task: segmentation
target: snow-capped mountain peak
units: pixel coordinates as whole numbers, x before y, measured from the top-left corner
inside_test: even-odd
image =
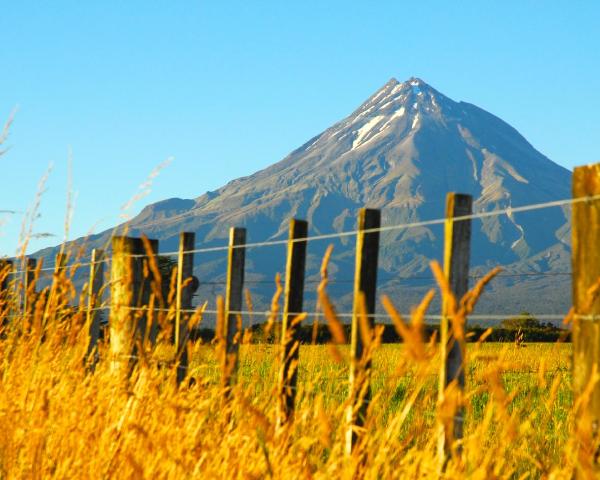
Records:
[[[388,134],[399,132],[408,135],[416,133],[424,118],[439,118],[442,114],[442,105],[452,101],[445,97],[419,78],[413,77],[401,83],[394,78],[390,80],[361,105],[349,116],[315,138],[305,146],[307,151],[333,142],[338,143],[344,147],[346,152],[352,152],[358,149],[378,143],[384,142]]]
[[[386,226],[443,217],[446,192],[456,191],[473,195],[475,211],[487,211],[569,197],[570,172],[554,163],[532,147],[515,129],[497,117],[471,104],[453,101],[419,78],[412,77],[402,83],[392,78],[349,115],[290,153],[286,158],[252,175],[233,180],[221,188],[192,200],[171,200],[149,206],[129,224],[130,234],[142,233],[161,240],[161,248],[175,249],[180,231],[195,231],[198,244],[205,246],[221,245],[227,242],[228,228],[233,225],[247,227],[250,241],[286,238],[291,217],[307,219],[312,234],[354,229],[358,209],[365,206],[382,209],[382,221]],[[539,212],[489,217],[473,223],[473,265],[508,264],[539,270],[564,262],[568,266],[568,219],[561,209],[552,209]],[[385,232],[385,250],[381,257],[382,269],[392,277],[398,274],[410,275],[427,271],[429,258],[439,258],[443,239],[434,229],[424,228]],[[280,267],[278,256],[267,253],[260,260],[261,278],[271,278]],[[199,278],[211,278],[225,269],[221,257],[200,264]],[[353,270],[352,256],[341,255],[332,259],[340,278],[351,278]],[[112,228],[89,243],[90,248],[102,245],[113,232]],[[318,272],[319,254],[311,251],[310,273]]]

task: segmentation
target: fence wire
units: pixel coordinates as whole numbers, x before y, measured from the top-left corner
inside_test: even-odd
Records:
[[[511,207],[450,218],[440,218],[429,220],[384,226],[376,228],[361,230],[354,229],[354,230],[319,235],[309,236],[305,238],[293,239],[271,240],[260,242],[248,243],[240,245],[231,245],[201,248],[190,250],[186,250],[185,253],[202,253],[219,251],[223,251],[233,248],[255,248],[278,245],[286,245],[289,243],[297,243],[308,242],[339,238],[351,236],[356,236],[359,232],[368,234],[369,233],[383,232],[444,224],[449,221],[454,222],[477,219],[487,218],[505,214],[509,216],[515,213],[519,213],[548,208],[557,207],[579,203],[600,200],[600,195],[590,196],[566,199],[526,205],[517,207]],[[170,252],[163,252],[159,255],[170,256],[179,254],[179,250]],[[147,254],[136,254],[131,257],[147,257]]]
[[[277,311],[269,310],[236,310],[219,312],[218,310],[210,309],[203,309],[201,307],[185,309],[187,308],[178,309],[180,313],[185,313],[205,315],[217,315],[221,313],[228,315],[259,316],[270,317],[274,316],[279,317],[285,313],[281,310]],[[509,318],[530,318],[531,314],[526,314],[522,313],[504,314],[500,315],[496,314],[472,314],[467,316],[468,319],[479,320],[503,320]],[[130,306],[122,305],[116,308],[122,308],[127,310],[147,312],[148,311],[174,313],[177,311],[176,307],[167,308],[142,306]],[[567,313],[563,314],[543,314],[534,314],[535,318],[550,320],[562,320],[567,317]],[[287,315],[293,317],[306,314],[322,318],[326,318],[324,312],[305,312],[288,312]],[[390,315],[383,313],[374,313],[367,316],[376,319],[390,319]],[[450,316],[436,315],[423,315],[424,320],[440,320]],[[352,312],[336,312],[335,315],[340,318],[352,318],[355,314]],[[600,315],[574,315],[575,317],[588,320],[600,319]],[[101,306],[90,310],[104,310],[111,309],[111,305]],[[399,313],[403,318],[411,318],[412,313]]]
[[[267,246],[286,245],[292,243],[310,242],[352,236],[356,236],[359,232],[368,233],[384,232],[436,225],[442,225],[449,221],[456,222],[500,216],[505,214],[509,216],[513,214],[549,208],[558,207],[600,200],[600,195],[593,195],[531,204],[515,207],[510,207],[450,218],[445,217],[429,220],[391,225],[362,230],[353,229],[353,230],[310,236],[305,238],[293,239],[269,240],[261,242],[246,243],[239,245],[227,245],[199,248],[185,251],[186,254],[215,252],[238,248],[258,248]],[[89,266],[95,263],[109,262],[110,256],[99,261],[82,263],[75,265],[79,267]],[[181,252],[177,251],[159,252],[158,256],[177,256]],[[150,254],[131,254],[131,258],[147,258]],[[56,270],[56,265],[42,268],[40,271]],[[16,274],[25,273],[26,269],[14,272]],[[69,268],[71,266],[61,266],[57,269]]]
[[[356,236],[359,232],[368,233],[385,232],[444,224],[449,221],[457,222],[487,218],[503,215],[511,216],[512,214],[551,208],[567,206],[575,204],[600,200],[600,195],[589,196],[552,201],[499,209],[451,218],[438,218],[430,220],[389,225],[360,231],[356,229],[346,231],[310,236],[305,238],[295,239],[270,240],[239,245],[226,245],[185,250],[185,254],[215,252],[224,251],[235,248],[259,248],[299,242],[310,242]],[[90,261],[61,266],[53,265],[36,269],[23,269],[10,272],[14,276],[36,271],[41,272],[57,272],[62,269],[77,269],[105,263],[109,265],[112,257],[107,256],[102,259],[94,262]],[[495,278],[500,278],[571,276],[573,272],[507,272],[498,274]],[[434,280],[433,276],[416,276],[390,277],[386,281],[398,282],[414,280]],[[520,314],[512,314],[492,315],[479,314],[468,316],[472,319],[504,319],[510,317],[519,317]],[[273,315],[270,311],[249,311],[229,312],[229,313],[245,315]],[[565,315],[553,314],[535,314],[535,318],[552,319],[562,319]],[[276,284],[271,280],[246,280],[245,285],[260,284]],[[354,279],[331,279],[329,284],[352,284]],[[165,252],[158,252],[158,256],[172,256],[179,255],[180,250]],[[200,285],[226,285],[224,281],[200,282]],[[336,313],[341,318],[351,318],[354,313],[346,312]],[[425,319],[436,320],[442,319],[441,315],[426,315]],[[372,314],[372,318],[389,318],[388,314]],[[147,258],[149,254],[133,254],[131,258]],[[318,284],[321,280],[307,280],[305,284]],[[469,278],[482,278],[484,274],[471,274]],[[216,310],[204,310],[204,314],[217,314]],[[196,313],[197,309],[180,310],[187,313]],[[105,309],[110,307],[106,306],[97,309]],[[403,316],[410,317],[410,313]]]

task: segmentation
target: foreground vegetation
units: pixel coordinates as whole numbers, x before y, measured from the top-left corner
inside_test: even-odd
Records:
[[[592,477],[591,462],[598,445],[580,417],[581,404],[573,401],[571,393],[571,344],[485,343],[489,330],[467,345],[466,389],[463,396],[444,395],[442,402],[438,398],[439,344],[428,339],[423,322],[428,296],[407,323],[398,318],[389,299],[383,301],[404,344],[380,345],[382,329],[370,329],[364,317],[360,331],[366,345],[364,358],[373,363],[370,375],[373,394],[360,441],[349,456],[346,449],[349,349],[340,339],[345,336],[322,283],[319,297],[335,343],[301,346],[295,416],[280,428],[276,426],[279,359],[278,345],[257,343],[247,331],[241,338],[239,369],[232,389],[223,389],[223,339],[188,342],[189,370],[181,385],[177,383],[177,368],[170,347],[174,308],[158,309],[158,323],[162,328],[155,347],[138,339],[134,357],[112,357],[107,338],[98,345],[97,362],[88,354],[89,330],[84,309],[70,307],[77,293],[65,269],[56,272],[53,283],[22,311],[20,301],[5,290],[0,299],[0,478],[323,478],[477,478],[571,478],[576,468]],[[441,464],[438,449],[440,426],[452,420],[459,403],[466,408],[465,438],[453,445],[446,462]],[[455,333],[461,328],[456,319],[468,312],[454,308],[452,318]],[[137,322],[144,309],[127,309],[126,318]],[[199,310],[191,317],[194,325],[202,321]],[[473,305],[477,295],[465,298]],[[275,314],[270,325],[278,325]],[[448,291],[441,278],[442,291]]]
[[[84,366],[86,347],[85,329],[76,327],[77,317],[48,325],[43,343],[34,331],[26,335],[10,330],[0,345],[2,387],[0,394],[0,475],[4,478],[267,478],[347,478],[358,469],[365,478],[408,478],[437,477],[439,468],[436,458],[437,418],[443,414],[437,404],[437,358],[416,362],[405,345],[382,345],[373,356],[373,400],[370,406],[365,464],[359,466],[343,452],[345,405],[347,393],[347,347],[305,346],[300,351],[298,406],[293,425],[277,433],[274,426],[277,346],[242,345],[238,381],[228,402],[223,399],[214,345],[193,344],[190,376],[180,388],[176,385],[174,371],[150,360],[138,362],[129,380],[115,377],[101,345],[101,359],[92,375]],[[573,414],[570,387],[570,344],[531,344],[521,348],[511,344],[473,344],[469,346],[466,435],[463,460],[451,459],[446,468],[447,479],[458,475],[479,478],[547,477],[568,478],[573,471],[578,445],[570,430]]]

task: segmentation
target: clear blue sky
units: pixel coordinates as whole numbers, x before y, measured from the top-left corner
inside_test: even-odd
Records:
[[[402,80],[416,75],[453,99],[471,102],[501,117],[519,130],[538,150],[565,167],[600,161],[600,2],[482,1],[361,2],[335,1],[270,2],[140,1],[69,1],[37,2],[21,0],[4,4],[0,15],[0,119],[6,119],[15,105],[18,109],[2,163],[1,210],[25,211],[34,203],[38,182],[51,162],[53,166],[34,231],[57,235],[32,242],[30,250],[58,243],[63,238],[67,188],[68,157],[72,157],[72,187],[76,194],[71,238],[113,226],[119,221],[122,206],[135,194],[152,169],[172,155],[174,161],[155,178],[151,193],[129,210],[133,215],[148,203],[170,197],[194,198],[237,177],[247,175],[283,158],[287,153],[349,113],[392,76]],[[22,215],[0,214],[0,253],[13,255],[21,228]]]

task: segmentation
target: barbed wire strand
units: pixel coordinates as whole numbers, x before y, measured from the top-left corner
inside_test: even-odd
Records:
[[[524,212],[594,201],[600,200],[600,195],[588,196],[552,201],[494,210],[449,218],[440,218],[429,220],[384,226],[380,227],[362,230],[353,230],[310,236],[305,238],[274,240],[260,242],[248,243],[241,245],[228,245],[199,248],[185,251],[185,254],[223,251],[233,248],[257,248],[278,245],[285,245],[290,242],[295,243],[316,241],[354,236],[361,232],[366,234],[370,233],[383,232],[443,224],[448,221],[456,222],[493,217],[505,214],[510,215]],[[95,263],[108,262],[110,257],[97,261],[77,264],[78,267],[89,266]],[[159,252],[158,256],[173,256],[179,254],[179,250],[168,252]],[[131,254],[131,258],[141,258],[148,257],[148,254]],[[56,265],[42,268],[40,271],[56,270]],[[60,269],[71,267],[66,265]],[[19,271],[14,273],[23,273],[26,271]]]
[[[354,230],[311,236],[305,238],[274,240],[260,242],[248,243],[240,245],[208,247],[188,250],[184,253],[201,253],[223,251],[233,248],[254,248],[277,245],[285,245],[290,242],[295,243],[307,242],[338,238],[357,235],[359,232],[366,233],[370,233],[383,232],[443,224],[447,221],[451,221],[456,222],[475,219],[487,218],[505,214],[510,215],[523,212],[575,204],[578,203],[600,200],[600,195],[589,196],[552,201],[515,207],[511,207],[450,218],[441,218],[423,221],[384,226],[370,229],[360,230]],[[168,256],[173,255],[178,255],[180,251],[173,251],[171,252],[161,252],[160,255]],[[149,256],[146,254],[135,254],[130,257],[144,257]]]
[[[531,276],[571,276],[573,272],[523,272],[521,273],[499,273],[493,278],[505,278]],[[394,276],[389,278],[379,280],[379,282],[401,281],[414,280],[435,280],[434,276]],[[93,265],[91,264],[107,263],[110,259],[104,259],[98,262],[90,262],[63,267],[59,267],[60,269],[67,268],[80,268]],[[244,285],[261,284],[276,284],[275,280],[245,280]],[[331,279],[327,285],[340,284],[350,284],[354,283],[354,279],[343,279],[339,280]],[[200,286],[205,285],[226,285],[226,281],[200,281]],[[469,274],[468,278],[483,278],[486,274]],[[305,280],[305,284],[317,284],[321,282],[320,278],[319,280]],[[22,274],[28,272],[25,270],[9,272],[13,275]],[[53,267],[39,269],[40,272],[49,271],[55,271]]]
[[[72,268],[76,269],[93,265],[97,265],[103,263],[109,263],[112,257],[107,257],[100,260],[93,262],[89,261],[89,262],[78,263],[56,267],[56,264],[47,266],[39,269],[33,268],[30,270],[16,270],[9,272],[9,275],[19,275],[24,274],[30,271],[33,272],[37,271],[42,272],[61,270]]]
[[[564,319],[567,314],[556,314],[550,313],[534,314],[512,313],[504,314],[476,314],[468,315],[466,319],[489,319],[491,320],[513,318],[528,318],[533,317],[547,319]],[[236,315],[244,315],[248,316],[252,315],[269,317],[275,313],[270,310],[241,310],[237,311],[230,311],[229,314]],[[179,309],[183,313],[195,313],[215,315],[219,313],[217,310],[206,309],[202,311],[199,307],[195,309]],[[140,307],[124,305],[116,308],[122,308],[135,311],[146,311],[150,309],[144,306]],[[336,315],[341,318],[351,318],[355,315],[351,312],[336,312]],[[390,315],[383,313],[375,313],[368,316],[376,319],[381,318],[389,319]],[[175,312],[175,307],[169,308],[161,308],[153,307],[152,311]],[[425,315],[424,319],[434,319],[439,320],[445,317],[441,315]],[[587,319],[591,319],[600,318],[600,315],[579,315],[578,318]],[[293,316],[297,316],[310,312],[289,312],[288,315]],[[410,318],[411,313],[401,313],[400,315],[406,318]],[[279,311],[276,315],[280,316],[284,313]],[[110,308],[110,306],[106,306],[102,309]],[[318,316],[324,316],[320,312]]]

